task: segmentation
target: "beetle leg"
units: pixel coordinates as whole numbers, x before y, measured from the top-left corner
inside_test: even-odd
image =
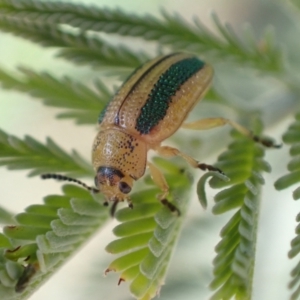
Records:
[[[251,131],[237,123],[228,119],[227,119],[219,117],[217,118],[208,118],[188,123],[184,123],[181,128],[196,130],[205,130],[223,126],[228,124],[241,133],[246,136],[247,136],[257,142],[267,147],[271,147],[278,148],[282,145],[277,145],[271,140],[267,138],[262,138],[253,134]]]
[[[119,201],[116,199],[115,199],[112,204],[110,211],[111,218],[112,217],[114,217],[117,206]]]
[[[147,162],[147,165],[149,168],[152,179],[156,185],[160,188],[163,193],[159,196],[162,199],[166,198],[169,192],[169,187],[165,178],[161,171],[153,164],[151,162]]]
[[[224,173],[219,169],[211,165],[206,164],[204,163],[200,163],[196,160],[190,156],[182,152],[175,148],[168,146],[158,146],[160,147],[156,147],[155,149],[160,155],[168,158],[169,157],[179,156],[181,157],[188,162],[191,166],[195,168],[199,168],[203,170],[216,171],[222,174]]]
[[[192,167],[197,168],[198,166],[198,162],[194,159],[188,155],[183,153],[176,148],[175,148],[168,146],[160,146],[154,149],[160,154],[160,155],[165,157],[168,158],[176,156],[179,156],[186,160]]]
[[[127,200],[128,206],[130,209],[133,209],[133,204],[130,198],[125,199]]]
[[[168,207],[168,209],[172,212],[177,212],[178,216],[180,215],[180,212],[178,208],[166,199],[167,196],[169,192],[169,187],[165,178],[161,171],[153,164],[151,162],[147,162],[147,165],[149,168],[152,179],[157,186],[161,189],[163,193],[158,196],[158,198],[161,202],[164,205]]]

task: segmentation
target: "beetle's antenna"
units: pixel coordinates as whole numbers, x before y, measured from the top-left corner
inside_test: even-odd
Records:
[[[54,179],[63,181],[67,181],[76,183],[82,186],[88,190],[94,193],[99,193],[100,191],[100,190],[93,187],[91,187],[87,185],[81,181],[70,177],[58,174],[50,173],[46,174],[42,174],[41,177],[43,179]]]

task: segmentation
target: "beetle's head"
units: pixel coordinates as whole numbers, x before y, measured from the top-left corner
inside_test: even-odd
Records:
[[[53,179],[67,181],[76,183],[82,186],[93,193],[102,193],[106,199],[106,204],[108,204],[108,201],[113,201],[113,204],[111,208],[111,214],[113,217],[118,202],[126,200],[132,209],[132,204],[128,195],[131,191],[133,183],[133,179],[130,175],[125,175],[119,170],[115,168],[111,167],[99,167],[96,174],[95,179],[95,184],[97,188],[91,187],[87,185],[83,182],[79,180],[66,176],[58,174],[52,173],[45,174],[41,175],[41,179]]]
[[[124,175],[121,171],[112,167],[99,167],[96,174],[95,179],[95,185],[108,201],[112,201],[117,202],[127,200],[129,199],[128,195],[131,191],[133,183],[133,179],[129,176]]]

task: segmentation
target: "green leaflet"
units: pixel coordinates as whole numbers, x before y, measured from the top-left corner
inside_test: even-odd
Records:
[[[282,190],[300,182],[300,113],[295,114],[295,120],[289,127],[283,136],[283,140],[285,144],[291,145],[290,150],[291,159],[287,166],[289,173],[281,177],[276,181],[274,185],[277,190]],[[300,275],[299,268],[299,261],[291,272],[291,280],[288,287],[292,290],[291,298],[289,299],[294,300],[299,299],[300,293],[300,287],[299,282],[300,278],[299,273]],[[299,224],[295,230],[296,236],[291,242],[291,248],[288,254],[289,258],[294,258],[299,254],[300,250],[300,242],[299,244],[300,235]],[[300,199],[300,186],[294,190],[293,195],[293,199],[296,200]],[[300,222],[300,215],[298,214],[295,221]]]
[[[5,225],[10,224],[14,224],[13,214],[2,207],[0,207],[0,224]]]
[[[291,295],[290,299],[293,300],[299,299],[299,283],[300,277],[299,279],[300,267],[300,263],[298,262],[297,264],[292,270],[290,274],[291,275],[291,279],[289,283],[289,288],[293,291]],[[298,225],[295,230],[296,236],[291,242],[291,248],[288,254],[289,258],[293,258],[297,256],[299,254],[300,250],[299,236],[300,236],[299,224],[300,220],[300,214],[298,214],[296,218],[296,220],[298,223]]]
[[[175,51],[191,49],[201,55],[206,52],[216,59],[223,61],[228,59],[238,62],[246,62],[261,70],[266,70],[276,73],[282,69],[282,63],[281,52],[274,42],[272,37],[267,30],[258,41],[249,30],[242,35],[249,38],[242,41],[229,25],[223,25],[216,14],[211,15],[213,22],[221,38],[215,35],[204,26],[199,20],[195,18],[193,27],[185,21],[177,14],[172,14],[162,11],[162,20],[151,16],[142,16],[125,13],[118,9],[108,9],[69,3],[30,1],[22,1],[17,4],[10,0],[0,0],[0,24],[3,29],[29,38],[45,44],[65,44],[62,38],[64,34],[60,33],[50,37],[49,43],[45,36],[51,27],[57,30],[61,24],[85,31],[92,31],[118,34],[124,36],[131,36],[157,42],[161,45],[171,46]],[[76,50],[73,54],[75,60],[77,55],[79,59],[86,60],[81,53],[76,54]],[[61,18],[65,13],[69,18]],[[69,56],[63,51],[62,55]],[[94,56],[91,50],[90,57]],[[264,45],[263,50],[260,45]]]
[[[286,132],[283,136],[284,143],[291,145],[290,154],[292,158],[288,165],[289,174],[285,175],[278,179],[275,183],[275,187],[277,190],[281,190],[291,186],[299,182],[300,182],[300,112],[295,117],[295,123],[291,124]],[[293,198],[297,201],[300,197],[298,189],[293,193]]]
[[[72,185],[66,185],[63,187],[64,195],[60,196],[56,195],[48,196],[44,199],[44,204],[29,206],[24,212],[15,216],[17,224],[13,226],[4,227],[4,234],[0,236],[0,291],[2,299],[23,299],[31,294],[37,286],[41,285],[46,278],[50,276],[58,267],[66,261],[66,258],[73,254],[79,246],[86,242],[92,234],[102,226],[110,217],[107,209],[102,204],[95,202],[90,193],[79,187]],[[25,266],[25,269],[22,265],[25,258]],[[15,289],[23,293],[15,293]],[[30,288],[26,287],[30,284]]]
[[[29,136],[27,136],[22,140],[14,136],[8,134],[1,130],[0,131],[0,166],[7,166],[10,170],[31,169],[29,176],[34,176],[48,172],[63,172],[75,177],[80,176],[92,175],[93,173],[92,169],[88,163],[75,151],[70,155],[61,148],[50,138],[48,137],[45,145],[41,143]]]
[[[233,134],[234,140],[229,146],[228,150],[224,152],[219,156],[218,161],[215,165],[223,171],[230,180],[225,181],[215,175],[209,182],[210,186],[214,188],[227,187],[215,196],[215,204],[212,210],[214,214],[221,214],[233,209],[237,210],[221,231],[221,240],[217,245],[215,249],[217,255],[213,261],[214,267],[214,278],[210,286],[213,290],[217,290],[211,299],[216,300],[221,299],[225,300],[234,297],[237,299],[251,299],[255,256],[258,215],[260,203],[260,189],[264,181],[261,175],[261,171],[270,171],[269,165],[263,160],[264,150],[262,146],[239,134]],[[204,174],[205,180],[200,179],[197,188],[203,190],[207,175]]]
[[[46,72],[38,73],[28,68],[23,67],[19,69],[21,75],[19,80],[0,68],[0,83],[5,89],[16,90],[29,94],[35,98],[42,99],[43,103],[48,106],[57,107],[65,110],[56,116],[61,119],[70,118],[75,119],[76,123],[81,124],[95,124],[99,113],[104,106],[104,105],[111,97],[111,93],[99,79],[94,81],[94,85],[96,92],[86,85],[85,85],[68,77],[65,77],[58,79]]]
[[[181,213],[180,217],[170,212],[168,208],[162,206],[157,199],[155,195],[161,192],[157,189],[148,189],[132,195],[132,199],[134,206],[133,210],[126,208],[119,210],[116,214],[117,220],[121,222],[114,230],[115,235],[120,238],[107,245],[106,250],[113,254],[119,254],[118,258],[114,259],[107,268],[106,272],[113,271],[120,273],[120,278],[119,283],[125,281],[129,283],[131,293],[138,299],[152,299],[160,289],[163,282],[172,251],[173,251],[188,204],[189,181],[185,173],[183,173],[174,165],[166,161],[159,159],[155,159],[156,163],[170,171],[166,177],[167,181],[170,185],[171,195],[170,200],[180,209]]]
[[[85,32],[77,33],[72,33],[67,30],[57,22],[54,27],[48,22],[34,21],[32,18],[30,22],[19,22],[11,15],[12,11],[10,10],[3,14],[6,9],[1,8],[0,15],[0,29],[5,32],[8,32],[27,39],[46,47],[58,47],[59,49],[57,56],[68,60],[78,65],[88,64],[106,74],[116,75],[120,76],[120,72],[127,76],[131,69],[137,67],[147,59],[148,55],[142,51],[136,52],[131,50],[124,45],[120,44],[114,46],[98,36],[93,36],[89,35]],[[20,16],[22,20],[24,18]]]

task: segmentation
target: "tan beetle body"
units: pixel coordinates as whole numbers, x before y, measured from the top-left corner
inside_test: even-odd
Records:
[[[95,182],[97,186],[104,194],[108,200],[121,201],[128,198],[127,194],[131,189],[134,180],[137,180],[143,176],[147,165],[147,153],[149,149],[159,150],[160,143],[177,131],[195,105],[201,98],[207,89],[212,79],[213,69],[192,55],[178,53],[156,58],[145,64],[135,72],[131,76],[120,89],[101,114],[100,118],[99,131],[95,139],[92,152],[92,159],[94,168],[97,174]],[[144,120],[140,125],[136,122],[143,113],[143,108],[149,101],[153,102],[145,114]],[[158,110],[163,110],[154,125],[153,119]],[[174,88],[170,87],[166,94],[161,96],[167,84],[176,86]],[[154,87],[156,87],[156,99],[151,98],[151,93],[155,92]],[[172,65],[174,70],[169,71]],[[176,63],[179,69],[176,71]]]

